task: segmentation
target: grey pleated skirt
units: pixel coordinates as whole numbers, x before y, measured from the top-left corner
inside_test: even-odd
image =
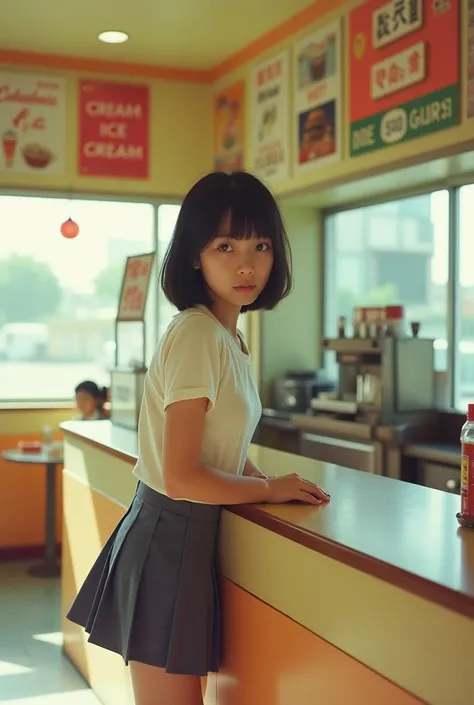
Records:
[[[125,662],[134,661],[163,668],[169,673],[202,676],[219,669],[219,606],[215,567],[215,553],[220,507],[170,499],[140,482],[130,507],[99,555],[67,615],[68,619],[84,627],[92,643],[122,655]]]

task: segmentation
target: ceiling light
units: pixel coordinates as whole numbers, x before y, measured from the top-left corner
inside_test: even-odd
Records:
[[[129,35],[122,31],[105,31],[98,34],[98,39],[103,42],[113,44],[123,43],[129,40]]]

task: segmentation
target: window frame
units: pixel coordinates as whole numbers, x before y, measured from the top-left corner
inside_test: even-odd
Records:
[[[329,282],[328,277],[329,267],[334,265],[334,248],[329,247],[329,239],[334,236],[333,221],[328,217],[339,213],[385,203],[403,200],[418,196],[429,195],[437,191],[444,190],[448,192],[448,268],[447,291],[447,339],[448,351],[447,366],[449,410],[464,412],[456,407],[456,398],[458,363],[457,349],[460,335],[460,318],[457,314],[459,295],[459,258],[460,236],[460,191],[463,186],[474,185],[474,181],[471,177],[467,179],[458,179],[439,181],[415,188],[386,193],[373,199],[361,200],[322,210],[323,224],[323,259],[324,265],[323,294],[320,310],[320,314],[323,324],[323,337],[325,333],[330,310],[329,301],[327,294]]]
[[[182,198],[162,197],[154,197],[116,193],[98,194],[92,192],[82,191],[52,190],[28,189],[0,187],[0,198],[4,196],[14,197],[63,199],[71,201],[86,201],[119,203],[138,203],[153,206],[153,235],[151,245],[154,251],[158,254],[159,237],[158,226],[159,228],[158,210],[161,205],[182,205]],[[0,399],[0,410],[37,409],[69,409],[75,407],[73,399]],[[160,294],[159,278],[155,276],[155,284],[153,292],[152,321],[151,327],[147,332],[147,345],[156,345],[158,341],[159,320],[158,322],[159,308],[158,302]]]

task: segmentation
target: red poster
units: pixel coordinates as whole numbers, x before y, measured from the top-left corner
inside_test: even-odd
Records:
[[[450,127],[459,122],[460,45],[459,40],[459,0],[368,0],[349,13],[351,156]]]
[[[127,258],[120,296],[117,318],[118,321],[141,321],[144,317],[150,279],[154,258],[154,253],[148,253],[143,255],[131,256]]]
[[[87,176],[97,176],[113,178],[129,178],[146,179],[149,175],[149,87],[141,85],[112,83],[91,80],[80,80],[79,85],[79,174]]]

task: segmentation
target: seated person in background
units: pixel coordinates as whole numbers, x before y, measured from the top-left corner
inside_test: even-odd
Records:
[[[75,389],[76,406],[80,413],[78,417],[82,420],[99,420],[109,417],[103,408],[107,398],[107,387],[99,388],[95,382],[87,380],[77,385]]]

